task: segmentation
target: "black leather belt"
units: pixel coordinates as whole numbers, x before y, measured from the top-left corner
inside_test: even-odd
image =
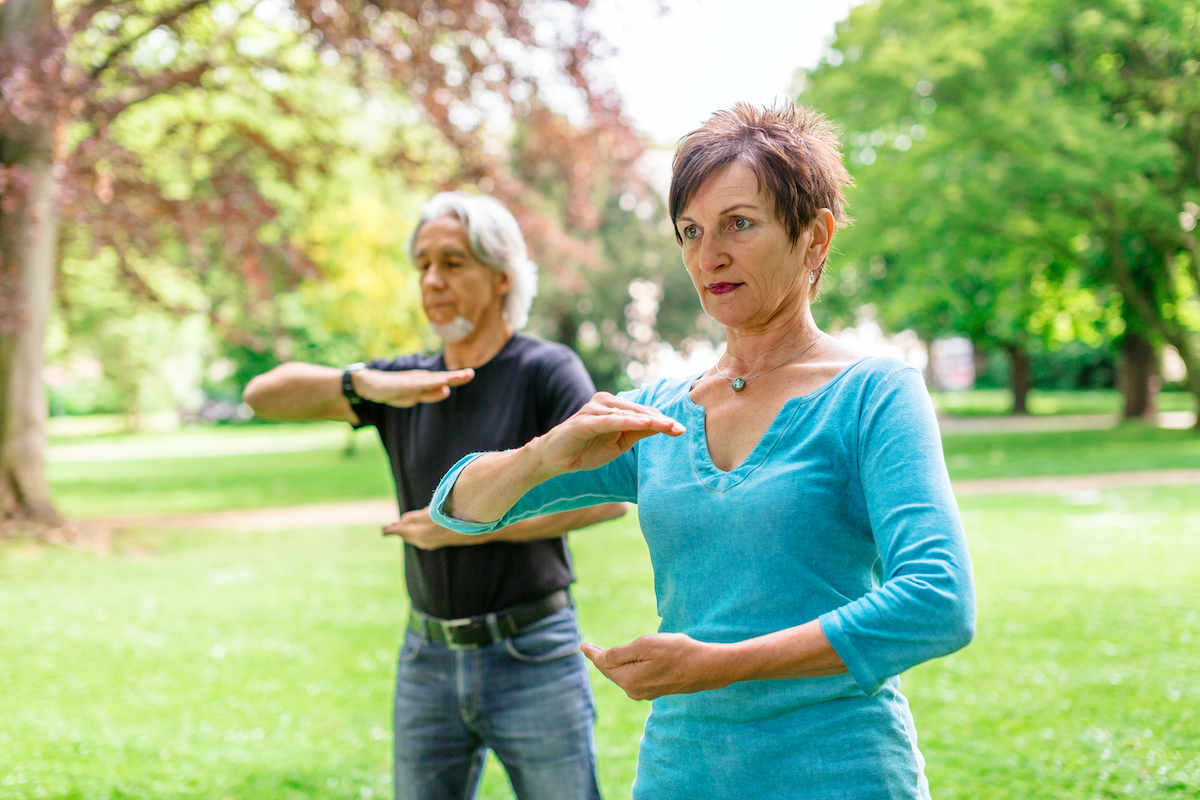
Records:
[[[475,648],[492,644],[515,635],[522,629],[571,605],[572,600],[568,589],[563,588],[541,598],[494,613],[461,619],[445,620],[423,614],[415,609],[411,609],[408,621],[408,627],[426,638],[443,643],[453,649]]]

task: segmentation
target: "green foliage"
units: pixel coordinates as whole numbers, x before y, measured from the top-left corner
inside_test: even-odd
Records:
[[[836,276],[827,315],[848,317],[851,301],[875,303],[887,327],[912,327],[925,337],[957,331],[977,345],[1026,348],[1032,338],[1052,347],[1078,340],[1095,347],[1129,330],[1173,344],[1196,376],[1191,332],[1199,298],[1200,251],[1191,232],[1200,191],[1200,95],[1195,78],[1200,50],[1200,18],[1193,5],[1168,2],[1036,3],[1014,0],[945,4],[920,0],[884,0],[856,7],[840,29],[826,62],[811,73],[800,100],[823,109],[845,126],[851,168],[858,184],[849,201],[860,222],[839,239],[846,260]]]
[[[587,79],[591,35],[581,15],[587,5],[527,0],[517,3],[440,2],[437,11],[344,0],[320,4],[232,2],[163,6],[159,3],[69,4],[60,8],[61,52],[19,53],[22,79],[5,98],[31,99],[26,110],[0,103],[0,114],[53,112],[65,202],[63,249],[68,261],[57,311],[58,355],[99,361],[111,386],[92,392],[107,410],[118,403],[133,416],[145,408],[162,359],[150,349],[190,349],[205,391],[230,399],[249,376],[290,358],[335,364],[429,345],[412,273],[405,268],[404,239],[422,201],[438,189],[474,187],[493,193],[516,212],[538,258],[549,264],[545,284],[573,292],[588,249],[608,193],[623,190],[641,147],[613,95],[600,96]],[[589,113],[569,123],[539,92],[566,82]],[[193,318],[206,324],[197,341],[162,323]],[[533,69],[532,50],[558,67]],[[79,391],[62,408],[86,410]],[[6,199],[18,182],[0,180]]]
[[[108,132],[127,159],[98,161],[95,190],[99,204],[108,206],[113,196],[142,198],[145,232],[117,236],[98,251],[93,219],[68,227],[68,251],[77,254],[63,266],[66,345],[73,353],[110,352],[100,359],[107,377],[130,384],[123,396],[136,395],[158,372],[158,363],[136,358],[136,345],[153,342],[159,351],[182,350],[212,363],[232,358],[233,375],[204,387],[219,395],[237,395],[248,378],[289,358],[336,364],[417,347],[423,327],[411,274],[405,271],[403,216],[413,215],[427,188],[410,185],[445,171],[455,158],[438,146],[411,113],[399,120],[410,101],[381,83],[355,88],[344,70],[328,69],[286,19],[269,22],[249,14],[236,24],[242,46],[264,50],[256,63],[241,63],[231,52],[196,90],[157,95],[122,114]],[[189,316],[204,327],[199,343],[164,334],[134,339],[106,336],[107,330],[164,315],[163,305],[176,317]],[[404,179],[384,173],[375,163],[400,147],[415,164]],[[205,12],[181,35],[196,46],[222,47],[206,38],[217,24]],[[198,205],[218,220],[201,220]],[[138,405],[127,400],[125,407],[134,414]]]
[[[193,394],[200,368],[198,358],[210,346],[206,319],[198,313],[175,314],[159,305],[150,304],[121,286],[117,254],[107,247],[91,258],[65,257],[60,266],[61,286],[58,295],[58,308],[49,356],[60,364],[51,397],[51,410],[63,413],[93,413],[97,411],[121,411],[133,420],[144,414],[197,404]],[[163,262],[147,262],[140,265],[142,280],[159,286],[159,294],[181,303],[198,302],[203,298],[195,284],[183,279],[180,269]],[[90,364],[99,368],[93,371],[86,368]]]
[[[594,240],[601,259],[595,266],[580,268],[578,281],[567,292],[561,284],[544,281],[532,322],[542,335],[572,346],[581,356],[599,390],[617,391],[632,388],[631,365],[635,373],[657,358],[657,348],[664,342],[679,351],[698,341],[721,341],[725,333],[705,315],[681,260],[661,198],[656,193],[629,191],[614,197],[602,206],[602,217]]]
[[[1117,386],[1119,366],[1117,356],[1108,343],[1095,347],[1076,341],[1065,342],[1057,346],[1048,346],[1036,340],[1029,344],[1030,384],[1038,390],[1057,391],[1110,389]],[[1002,353],[993,350],[982,352],[976,362],[975,388],[986,389],[1010,386],[1010,362]]]
[[[1044,112],[1069,117],[1072,110],[1046,106],[1043,87],[1009,40],[1010,26],[1028,23],[1014,4],[973,3],[952,7],[916,2],[890,2],[857,7],[833,44],[836,64],[828,62],[812,73],[800,101],[815,104],[844,126],[851,170],[858,184],[848,199],[858,222],[838,239],[845,263],[831,278],[837,295],[878,304],[883,321],[891,328],[912,327],[927,338],[954,333],[966,335],[980,347],[1022,342],[1031,334],[1047,332],[1031,322],[1035,314],[1057,318],[1064,312],[1070,328],[1085,328],[1104,298],[1076,291],[1067,302],[1048,290],[1030,290],[1077,280],[1071,259],[1046,243],[1075,235],[1081,223],[1038,200],[1055,189],[1041,163],[1050,155],[1027,131],[1045,129]]]

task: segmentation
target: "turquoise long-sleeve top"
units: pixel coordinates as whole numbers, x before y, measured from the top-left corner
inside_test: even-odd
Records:
[[[912,717],[896,676],[914,665],[965,646],[973,636],[975,614],[973,584],[966,541],[944,463],[937,422],[920,372],[894,359],[870,357],[851,364],[819,390],[788,400],[746,460],[727,473],[714,465],[708,452],[704,411],[687,396],[696,377],[662,381],[622,396],[656,408],[688,427],[681,437],[658,435],[641,440],[618,459],[594,470],[563,475],[533,488],[503,518],[492,523],[470,523],[446,517],[441,509],[460,472],[476,455],[461,460],[444,478],[430,503],[435,522],[463,533],[484,533],[534,516],[614,501],[636,502],[653,565],[660,631],[683,633],[705,642],[736,642],[817,620],[849,673],[827,677],[737,682],[722,689],[655,698],[645,726],[633,794],[636,799],[751,797],[862,800],[929,797]]]

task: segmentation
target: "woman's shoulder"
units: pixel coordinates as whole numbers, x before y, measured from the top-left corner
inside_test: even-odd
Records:
[[[896,357],[884,355],[868,355],[859,357],[841,366],[840,370],[817,393],[826,393],[857,405],[870,402],[871,398],[894,391],[906,392],[925,392],[923,375],[919,369]]]
[[[692,375],[672,378],[664,378],[631,390],[623,391],[618,395],[638,404],[649,405],[661,409],[672,404],[681,402],[687,398],[691,385],[699,378],[700,373]]]
[[[869,355],[860,358],[850,365],[850,369],[856,370],[861,378],[876,381],[887,381],[902,373],[909,373],[921,376],[921,370],[897,357],[886,355]]]

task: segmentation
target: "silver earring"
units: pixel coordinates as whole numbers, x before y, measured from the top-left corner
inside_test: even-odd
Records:
[[[816,280],[817,276],[817,272],[818,271],[814,270],[810,272],[809,283],[814,284]]]

